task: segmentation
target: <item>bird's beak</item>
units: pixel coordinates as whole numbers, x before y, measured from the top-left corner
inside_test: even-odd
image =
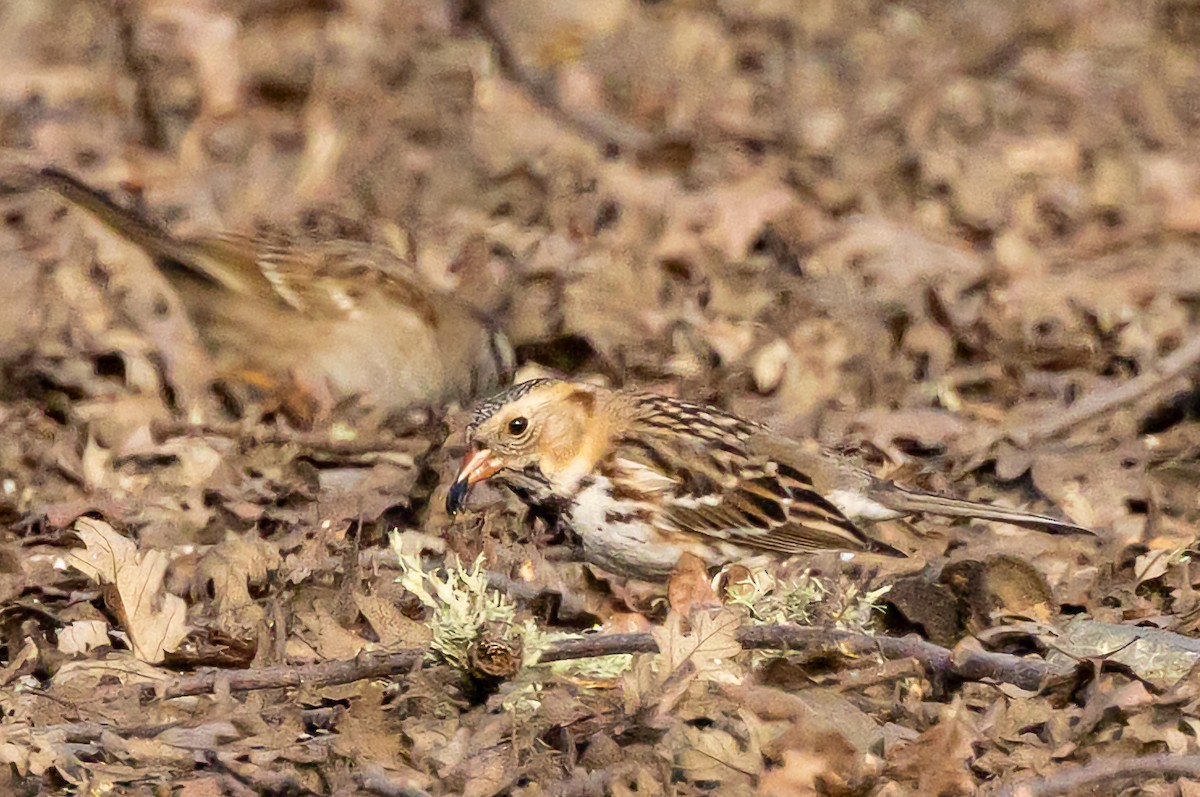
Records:
[[[446,506],[448,513],[453,516],[461,510],[471,489],[476,483],[488,479],[501,469],[501,461],[488,448],[469,452],[465,455],[456,478],[447,495]]]

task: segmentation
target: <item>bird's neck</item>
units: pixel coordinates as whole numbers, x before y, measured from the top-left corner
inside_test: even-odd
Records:
[[[593,472],[608,448],[608,437],[603,430],[590,429],[578,433],[574,438],[561,440],[561,444],[553,447],[557,453],[543,459],[542,470],[551,483],[554,493],[561,497],[566,498],[573,496],[579,489],[582,481]]]

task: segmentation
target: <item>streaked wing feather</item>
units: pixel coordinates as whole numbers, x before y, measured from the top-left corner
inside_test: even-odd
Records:
[[[742,441],[730,435],[722,439],[722,446],[713,446],[710,439],[669,429],[669,433],[646,434],[620,441],[618,462],[630,484],[637,483],[655,493],[662,502],[664,519],[679,530],[701,534],[750,547],[786,554],[823,550],[861,550],[876,546],[831,503],[821,496],[801,472],[761,455],[750,455]],[[641,468],[671,477],[652,479],[636,474]]]

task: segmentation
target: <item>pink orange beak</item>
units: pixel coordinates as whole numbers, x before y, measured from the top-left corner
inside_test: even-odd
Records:
[[[502,468],[500,459],[487,448],[468,452],[464,457],[457,476],[447,495],[446,506],[448,513],[453,516],[461,510],[472,487],[479,482],[488,479]]]

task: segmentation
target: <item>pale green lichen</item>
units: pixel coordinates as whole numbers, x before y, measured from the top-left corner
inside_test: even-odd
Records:
[[[517,681],[513,682],[501,701],[501,707],[507,712],[514,715],[530,715],[537,711],[541,706],[540,696],[542,691],[542,685],[539,681],[526,678],[523,670]]]
[[[463,671],[469,670],[469,648],[485,627],[504,627],[508,629],[507,638],[522,650],[522,666],[516,682],[546,670],[559,675],[599,678],[616,677],[628,669],[632,656],[615,655],[557,662],[543,665],[537,661],[550,643],[583,637],[578,634],[543,631],[531,619],[517,624],[515,604],[506,596],[490,588],[482,554],[468,568],[457,562],[446,565],[444,572],[424,570],[419,556],[404,550],[401,535],[393,530],[390,536],[391,545],[398,558],[401,574],[397,581],[429,610],[429,626],[432,634],[431,654]],[[534,696],[517,684],[504,700],[519,704]]]
[[[449,566],[444,573],[425,571],[419,557],[403,551],[399,534],[393,531],[389,539],[399,561],[401,575],[396,580],[429,610],[429,626],[432,634],[431,651],[458,669],[468,669],[468,648],[479,636],[481,629],[490,624],[512,625],[515,619],[515,606],[507,597],[489,588],[481,554],[468,569],[457,563]]]
[[[727,592],[727,604],[744,608],[755,624],[773,624],[794,623],[809,626],[823,617],[829,618],[836,627],[859,631],[868,631],[874,614],[882,609],[877,601],[891,589],[888,585],[865,592],[855,585],[841,588],[815,576],[807,570],[788,578],[779,578],[764,570],[754,570],[747,579],[730,586]],[[720,575],[712,584],[717,587]]]
[[[548,632],[538,627],[532,621],[526,621],[524,629],[524,659],[523,666],[539,666],[548,667],[554,674],[571,677],[602,679],[615,678],[620,676],[630,668],[633,658],[631,654],[616,654],[552,662],[545,665],[537,664],[542,653],[552,643],[566,640],[581,639],[584,635],[561,632]]]
[[[832,614],[836,626],[844,629],[869,632],[874,615],[883,611],[883,607],[878,600],[890,591],[891,585],[885,585],[872,590],[864,591],[856,585],[850,585],[840,598],[840,608]]]

